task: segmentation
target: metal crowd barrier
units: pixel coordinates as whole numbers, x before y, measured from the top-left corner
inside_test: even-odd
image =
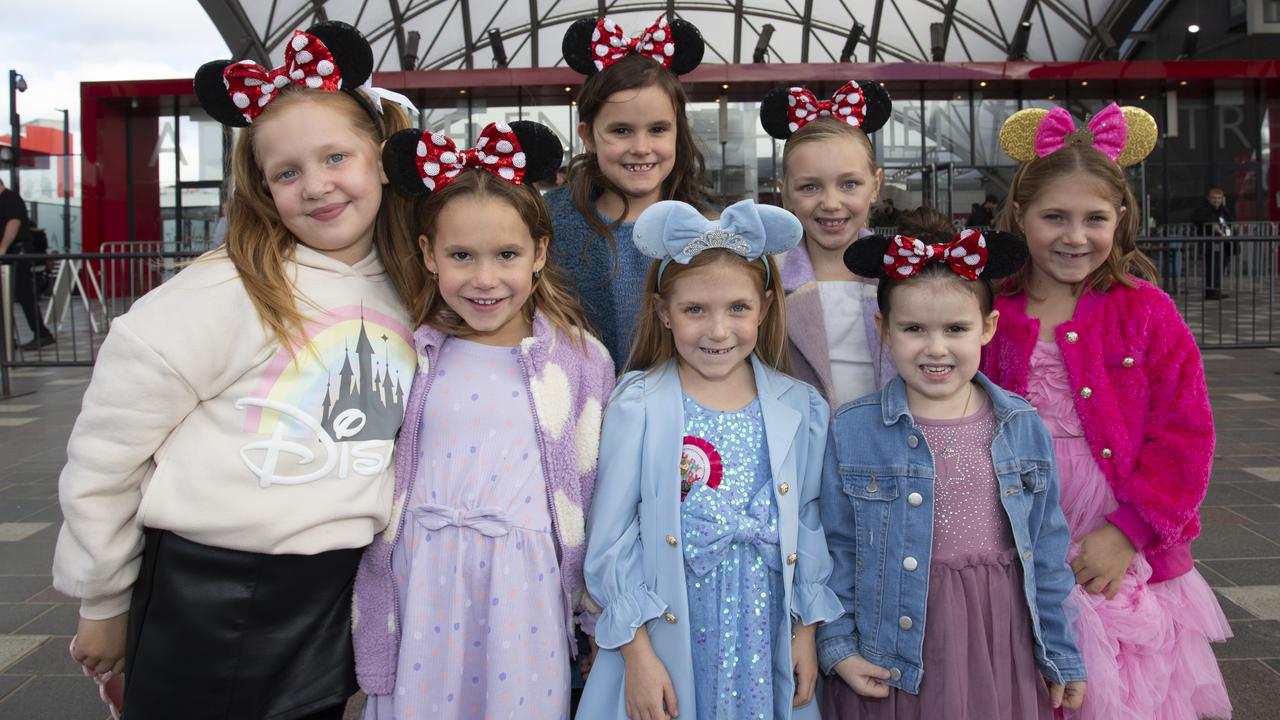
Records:
[[[173,249],[158,243],[108,243],[100,253],[0,256],[0,382],[7,397],[10,369],[92,365],[111,320],[127,311],[134,301],[167,280],[202,253],[202,249]],[[1190,224],[1160,226],[1138,243],[1160,272],[1159,284],[1173,299],[1202,349],[1223,348],[1280,347],[1280,331],[1275,318],[1280,269],[1280,222],[1231,223],[1229,236],[1203,234],[1203,228]],[[15,283],[28,281],[14,275],[44,265],[47,277],[39,286],[39,310],[57,342],[44,347],[23,348],[33,337],[13,293]]]

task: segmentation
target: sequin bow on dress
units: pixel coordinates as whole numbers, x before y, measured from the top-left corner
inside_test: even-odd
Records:
[[[885,276],[896,278],[910,278],[929,262],[944,262],[957,274],[969,280],[977,280],[985,268],[988,257],[988,249],[986,239],[980,231],[970,228],[960,232],[950,242],[929,244],[918,239],[897,234],[889,244],[883,257]]]
[[[508,182],[518,185],[523,183],[527,159],[512,128],[504,123],[490,123],[481,133],[474,148],[460,151],[452,139],[441,133],[424,132],[417,145],[416,164],[423,183],[429,190],[436,191],[446,186],[468,167],[488,171]]]
[[[320,38],[300,30],[295,30],[294,35],[286,46],[283,66],[269,70],[248,60],[229,64],[223,71],[223,79],[232,102],[242,113],[246,121],[252,122],[276,95],[278,90],[292,83],[309,88],[335,91],[342,88],[342,76],[332,54]]]
[[[692,502],[683,507],[681,523],[686,546],[685,557],[686,568],[700,578],[719,566],[734,543],[744,543],[753,546],[770,570],[782,572],[777,524],[770,523],[770,505],[766,503],[752,503],[747,512],[743,513],[722,505],[705,502]],[[697,487],[693,492],[702,493],[717,491],[704,487]],[[766,484],[763,492],[770,492],[771,488]]]

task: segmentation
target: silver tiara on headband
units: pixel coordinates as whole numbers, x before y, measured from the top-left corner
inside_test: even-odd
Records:
[[[658,273],[658,285],[667,266],[672,262],[687,264],[701,252],[711,249],[725,249],[750,260],[785,252],[796,246],[804,235],[799,219],[782,208],[758,204],[751,200],[743,200],[726,208],[718,220],[707,220],[694,206],[678,201],[660,201],[642,212],[633,229],[633,241],[640,252],[648,257],[662,261]],[[765,262],[767,283],[770,270]]]

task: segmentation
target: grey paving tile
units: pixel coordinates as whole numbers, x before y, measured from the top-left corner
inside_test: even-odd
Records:
[[[49,605],[37,605],[22,603],[0,603],[0,633],[14,633],[22,627],[50,609]]]
[[[1221,507],[1201,507],[1201,518],[1202,526],[1221,525],[1243,525],[1249,521],[1243,516],[1238,514],[1232,509]]]
[[[47,676],[34,678],[0,701],[0,720],[15,720],[72,719],[101,720],[107,717],[106,707],[99,698],[96,685],[88,677],[78,676],[51,677]]]
[[[21,660],[47,640],[45,636],[11,635],[0,635],[0,671],[10,672],[6,669]],[[19,671],[12,674],[24,674]]]
[[[1205,560],[1204,564],[1236,585],[1280,585],[1280,561],[1273,559],[1227,559],[1225,560]]]
[[[19,543],[0,543],[0,572],[14,574],[33,575],[51,572],[54,543],[39,541],[30,540]]]
[[[1230,558],[1251,558],[1265,556],[1272,556],[1280,558],[1280,544],[1259,535],[1243,525],[1205,525],[1200,536],[1193,542],[1192,551],[1193,557],[1202,560]]]
[[[1245,620],[1258,619],[1252,613],[1236,604],[1223,594],[1224,588],[1215,588],[1215,593],[1220,606],[1225,616],[1229,620]]]
[[[79,600],[65,595],[54,588],[48,582],[48,578],[44,578],[46,582],[44,588],[31,596],[26,601],[30,603],[63,604],[73,603],[78,605]]]
[[[23,634],[72,635],[76,633],[79,616],[79,603],[72,604],[44,605],[31,605],[47,609],[44,613],[39,615],[26,624],[17,629]]]
[[[67,636],[45,636],[45,641],[32,651],[8,667],[3,670],[10,674],[55,675],[73,675],[83,679],[82,673],[78,665],[69,654],[70,635]]]
[[[1246,610],[1258,619],[1275,620],[1280,620],[1280,586],[1239,586],[1219,589],[1219,593],[1229,598],[1240,607]]]
[[[1233,720],[1275,720],[1277,706],[1280,706],[1280,677],[1273,668],[1257,660],[1236,660],[1219,662],[1233,707]]]
[[[5,498],[0,504],[0,522],[10,522],[25,521],[33,514],[56,504],[56,499],[29,499]]]
[[[1247,482],[1233,483],[1229,485],[1239,491],[1246,492],[1256,496],[1268,503],[1280,503],[1280,483],[1276,482],[1262,481],[1257,482]],[[1251,504],[1243,502],[1239,504]]]
[[[1234,636],[1225,643],[1215,643],[1213,647],[1218,658],[1223,659],[1262,658],[1280,658],[1280,621],[1268,620],[1236,620],[1230,622]]]
[[[1263,483],[1226,481],[1216,476],[1210,483],[1202,507],[1215,506],[1229,506],[1253,504],[1258,504],[1261,500],[1271,502],[1252,491],[1252,487]]]
[[[1231,508],[1232,511],[1245,517],[1252,523],[1275,523],[1280,522],[1280,506],[1272,504],[1266,505],[1249,505],[1235,506]]]
[[[51,585],[49,575],[44,575],[0,575],[0,602],[17,602],[24,601]]]
[[[8,675],[0,675],[0,699],[2,699],[25,683],[31,679],[31,676]]]
[[[1214,588],[1233,586],[1237,584],[1218,573],[1202,561],[1196,560],[1195,567],[1201,574],[1209,585]]]

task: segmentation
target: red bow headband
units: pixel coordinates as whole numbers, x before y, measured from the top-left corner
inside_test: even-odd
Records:
[[[597,70],[603,70],[632,53],[652,59],[668,68],[675,53],[675,43],[671,35],[665,15],[663,15],[636,37],[628,38],[617,23],[605,17],[599,19],[592,37],[591,50]]]
[[[552,178],[561,164],[564,149],[557,136],[548,128],[532,121],[514,121],[510,123],[491,123],[481,131],[474,148],[459,150],[454,141],[442,133],[409,128],[396,133],[385,143],[382,154],[384,169],[392,186],[403,195],[419,196],[443,189],[468,169],[481,170],[512,184],[521,185]]]
[[[897,235],[891,240],[883,256],[884,276],[898,279],[911,278],[923,267],[931,262],[944,262],[957,274],[969,280],[977,280],[985,268],[988,257],[987,241],[980,231],[970,228],[957,233],[950,242],[929,244],[912,237]]]
[[[850,80],[843,85],[827,100],[820,99],[809,89],[798,86],[774,89],[762,100],[759,113],[762,126],[769,135],[777,139],[785,140],[809,123],[822,118],[831,118],[858,128],[868,134],[878,131],[890,118],[892,111],[892,101],[886,91],[877,82]]]
[[[331,53],[319,38],[300,30],[296,30],[286,47],[284,65],[270,70],[248,60],[228,65],[223,71],[224,82],[232,102],[242,113],[246,121],[252,122],[276,95],[275,91],[291,83],[310,88],[334,91],[342,89],[342,77]]]
[[[416,165],[423,184],[430,191],[440,190],[447,185],[468,167],[487,171],[513,184],[523,184],[527,159],[518,139],[510,126],[504,123],[491,123],[482,130],[474,148],[459,151],[453,140],[441,133],[423,132],[417,145],[416,156]]]
[[[578,72],[589,76],[604,70],[632,54],[649,58],[678,75],[689,72],[700,63],[706,46],[697,28],[688,22],[678,18],[669,21],[664,14],[635,37],[627,36],[617,22],[605,17],[580,19],[571,23],[564,36],[562,47],[566,64]]]
[[[851,80],[837,90],[830,100],[820,100],[809,90],[800,86],[788,88],[788,127],[792,134],[808,123],[820,117],[832,117],[855,127],[861,127],[866,113],[866,103],[864,94],[857,82]]]

